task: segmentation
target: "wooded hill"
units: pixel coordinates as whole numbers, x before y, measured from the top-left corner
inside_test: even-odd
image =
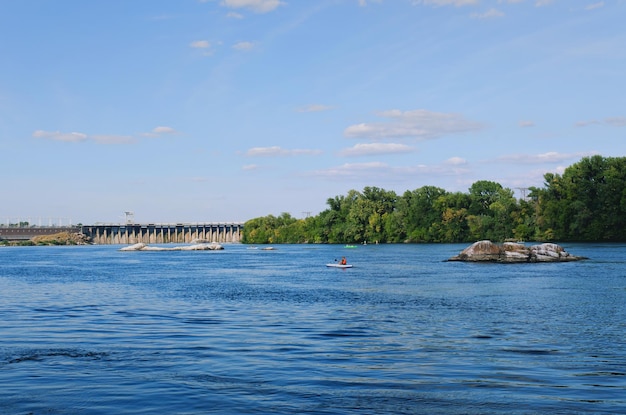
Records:
[[[401,195],[376,187],[366,187],[361,191],[351,190],[345,195],[327,199],[328,208],[317,215],[303,219],[297,219],[286,213],[277,216],[270,215],[249,220],[244,224],[242,242],[255,244],[306,243],[439,243],[470,242],[487,239],[493,241],[517,240],[532,241],[626,241],[626,157],[603,157],[598,155],[584,158],[567,168],[562,175],[547,172],[544,176],[544,188],[531,187],[525,199],[516,199],[512,190],[492,181],[478,181],[471,185],[468,193],[452,192],[433,186],[424,186]]]

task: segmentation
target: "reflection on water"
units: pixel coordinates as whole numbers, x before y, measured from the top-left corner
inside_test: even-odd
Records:
[[[626,328],[626,258],[624,245],[567,245],[568,252],[592,258],[585,262],[556,264],[483,264],[449,263],[443,260],[458,253],[465,245],[369,245],[347,250],[343,246],[279,245],[275,251],[249,250],[243,245],[226,245],[224,251],[162,252],[119,252],[116,246],[0,248],[0,413],[126,414],[275,413],[356,414],[473,413],[626,413],[626,353],[622,338]],[[354,269],[325,268],[325,264],[346,255]]]

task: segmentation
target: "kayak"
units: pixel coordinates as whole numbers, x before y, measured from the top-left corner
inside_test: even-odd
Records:
[[[327,267],[344,268],[350,268],[354,266],[352,264],[348,264],[344,265],[337,263],[330,263],[326,264]]]

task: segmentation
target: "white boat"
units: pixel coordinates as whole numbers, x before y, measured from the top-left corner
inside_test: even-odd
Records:
[[[330,263],[326,264],[327,267],[342,268],[351,268],[354,266],[351,264],[344,264],[344,265],[337,263]]]

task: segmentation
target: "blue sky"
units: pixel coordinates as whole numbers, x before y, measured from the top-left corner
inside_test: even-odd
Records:
[[[492,180],[512,189],[542,186],[545,172],[559,172],[588,155],[626,157],[626,0],[253,0],[0,0],[0,151],[2,158],[0,221],[26,220],[47,225],[50,220],[89,224],[123,222],[125,211],[132,211],[136,222],[231,222],[287,212],[298,218],[327,209],[326,199],[371,185],[401,193],[427,185],[465,192],[477,180]]]

